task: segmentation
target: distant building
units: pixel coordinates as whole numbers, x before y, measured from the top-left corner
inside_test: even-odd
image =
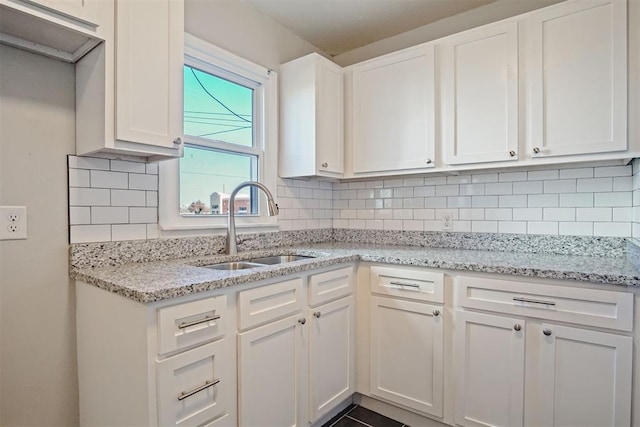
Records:
[[[229,202],[230,194],[214,192],[210,196],[211,214],[225,215],[228,214],[229,206]],[[234,201],[234,206],[235,214],[246,214],[251,212],[251,200],[249,195],[243,194],[237,194]]]

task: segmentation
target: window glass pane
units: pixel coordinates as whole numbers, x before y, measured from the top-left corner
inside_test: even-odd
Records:
[[[185,145],[184,150],[184,157],[180,159],[180,213],[184,215],[226,215],[228,211],[229,196],[233,189],[242,182],[257,179],[257,156],[240,154],[200,147]],[[257,197],[250,187],[242,190],[235,198],[235,211],[239,214],[257,214]]]
[[[185,65],[184,70],[184,134],[250,147],[253,147],[253,89],[226,80]]]

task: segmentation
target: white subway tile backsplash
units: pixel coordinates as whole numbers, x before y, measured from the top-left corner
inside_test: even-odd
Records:
[[[409,198],[414,196],[413,191],[413,187],[404,187],[400,188],[394,188],[393,195],[394,198]]]
[[[405,220],[412,219],[413,219],[413,210],[409,209],[394,209],[393,212],[393,219]]]
[[[527,232],[527,223],[523,221],[500,221],[498,224],[498,233],[524,234],[528,233]]]
[[[372,181],[366,181],[365,184],[365,188],[383,188],[384,184],[385,183],[381,180],[376,180]],[[329,184],[329,188],[331,188],[331,182],[327,182],[323,181],[323,183],[328,184]],[[423,179],[420,180],[423,181]]]
[[[447,206],[447,197],[426,197],[425,200],[425,208],[446,208]]]
[[[362,190],[357,190],[357,198],[360,199],[372,199],[376,196],[374,196],[375,191],[372,189],[360,189]],[[321,197],[317,197],[321,194],[316,195],[316,193],[314,193],[314,198],[319,198]]]
[[[516,181],[528,181],[527,172],[508,172],[506,173],[500,173],[499,176],[499,181],[501,182]]]
[[[559,194],[543,194],[541,195],[529,195],[524,197],[528,197],[528,207],[559,207]]]
[[[543,194],[543,181],[527,181],[525,182],[513,182],[513,194]]]
[[[464,209],[459,209],[459,218],[462,220],[485,220],[485,210],[481,208],[466,208]],[[494,217],[490,219],[495,219]]]
[[[543,208],[543,221],[575,221],[576,213],[575,208]]]
[[[499,196],[499,208],[510,208],[527,207],[527,195],[505,195],[503,196]]]
[[[485,195],[485,184],[461,184],[459,187],[459,194],[462,196],[468,196]]]
[[[376,189],[374,192],[374,196],[377,198],[392,198],[393,196],[393,189],[391,188],[386,188],[384,189]]]
[[[91,224],[120,224],[129,222],[129,207],[107,207],[95,206],[91,208]]]
[[[68,156],[68,164],[69,168],[83,169],[98,170],[110,170],[110,161],[106,159],[90,157],[86,157]]]
[[[145,170],[146,174],[157,175],[158,173],[158,163],[148,163],[147,165],[146,163],[146,168]]]
[[[111,206],[146,206],[146,192],[137,190],[111,190]]]
[[[453,220],[455,220],[459,219],[459,209],[436,209],[435,212],[435,219],[438,220],[443,220],[445,216],[451,216]]]
[[[401,179],[385,179],[383,182],[383,187],[385,188],[402,187],[403,185],[403,180]]]
[[[528,171],[528,181],[547,180],[555,180],[559,179],[559,170],[541,170],[537,171]]]
[[[401,220],[384,220],[384,223],[383,228],[386,230],[402,230],[403,225],[403,221]]]
[[[91,207],[73,207],[73,206],[69,208],[69,225],[74,225],[91,224]]]
[[[543,217],[543,208],[514,208],[513,211],[513,221],[542,221]]]
[[[612,211],[613,211],[613,222],[633,222],[633,207],[614,207]]]
[[[476,232],[497,233],[498,231],[498,221],[471,221],[471,232]]]
[[[591,236],[593,235],[593,222],[559,222],[559,235]]]
[[[91,183],[91,188],[101,188],[128,189],[128,173],[93,170],[92,170],[90,175]]]
[[[485,184],[485,195],[509,195],[513,193],[513,184],[510,182],[506,182],[504,183],[489,183]]]
[[[576,192],[576,179],[569,179],[567,180],[563,180],[545,181],[543,182],[544,186],[544,193],[569,193]]]
[[[593,193],[573,193],[571,194],[560,194],[559,199],[559,207],[594,207],[594,197]]]
[[[68,183],[70,187],[90,187],[90,174],[89,170],[81,169],[69,169],[69,183]]]
[[[401,199],[383,199],[383,206],[384,208],[395,209],[399,209],[403,207],[403,200]]]
[[[488,174],[474,174],[473,173],[471,182],[474,183],[485,183],[498,182],[498,174],[496,173],[490,173]]]
[[[513,210],[509,208],[501,208],[497,209],[493,208],[485,209],[485,220],[511,221],[513,216]]]
[[[349,203],[349,209],[365,209],[365,200],[361,199],[352,199],[348,201]]]
[[[408,187],[423,186],[424,184],[424,178],[420,177],[421,178],[407,178],[403,179],[403,185],[404,187]]]
[[[373,220],[374,218],[374,210],[372,209],[362,209],[357,211],[357,216],[356,214],[357,219],[362,219],[366,220],[368,219]]]
[[[116,160],[111,160],[110,167],[110,171],[131,172],[140,173],[145,174],[147,169],[145,163],[137,162],[126,161]]]
[[[133,174],[129,174],[129,189],[148,190],[158,190],[158,177],[154,175],[146,175],[131,173]]]
[[[577,193],[586,192],[609,192],[613,190],[613,178],[595,178],[591,179],[577,179]]]
[[[81,243],[94,242],[111,241],[111,225],[73,225],[69,227],[70,229],[70,241],[73,243]]]
[[[110,190],[106,189],[82,188],[69,188],[69,202],[70,206],[110,206]]]
[[[595,193],[595,199],[594,206],[599,207],[617,207],[632,206],[632,194],[629,192],[613,192],[611,193]]]
[[[424,222],[419,220],[404,220],[403,223],[403,230],[416,231],[423,231],[424,229]]]
[[[147,224],[123,224],[121,225],[112,225],[112,241],[136,240],[147,239]]]
[[[457,176],[448,176],[447,179],[447,184],[466,184],[471,183],[471,176],[469,175],[461,175]]]
[[[132,207],[129,210],[129,223],[157,223],[158,219],[157,208],[146,207],[142,208]]]
[[[393,210],[391,209],[378,209],[380,210],[375,210],[374,215],[375,219],[380,220],[389,220],[393,219]]]
[[[384,207],[383,199],[367,199],[369,200],[365,200],[365,208],[368,209],[380,209]],[[334,209],[336,208],[335,205],[336,200],[332,203],[334,204]]]
[[[407,199],[403,199],[403,208],[408,209],[413,209],[424,208],[424,198],[405,198]]]
[[[608,222],[612,221],[612,208],[595,207],[593,208],[576,208],[576,221]]]
[[[349,182],[348,187],[350,189],[363,189],[367,186],[366,185],[364,181],[360,181],[356,182]],[[315,183],[318,181],[309,181],[309,183]]]
[[[447,197],[447,207],[450,208],[470,208],[472,205],[472,197],[470,196],[462,196],[458,197]]]
[[[452,231],[455,232],[471,232],[471,227],[472,221],[464,221],[460,220],[462,221],[454,221],[452,225]],[[426,229],[426,224],[425,226],[425,231]]]
[[[384,221],[380,220],[366,220],[365,223],[365,228],[369,230],[383,230],[384,228]]]
[[[458,196],[459,194],[459,185],[441,185],[436,187],[436,196]]]
[[[594,225],[594,236],[604,236],[625,237],[631,235],[631,223],[627,222],[622,223],[612,222],[595,222]]]
[[[435,219],[435,214],[436,210],[434,209],[414,209],[414,219],[421,220],[431,220]]]
[[[559,227],[557,222],[528,222],[527,227],[527,233],[531,234],[557,235]]]
[[[594,169],[594,177],[609,177],[628,176],[632,176],[632,168],[630,164],[626,166],[599,167]]]
[[[435,186],[425,186],[421,187],[414,187],[414,197],[434,197],[436,193]]]
[[[480,208],[485,207],[490,208],[495,207],[496,209],[499,205],[499,201],[498,196],[472,196],[472,208]]]
[[[592,178],[594,174],[594,168],[572,168],[568,169],[561,169],[559,172],[559,179],[585,178]]]
[[[442,185],[446,185],[447,183],[446,177],[425,177],[424,180],[424,185],[437,185],[435,186]]]
[[[613,180],[613,192],[631,191],[633,186],[633,177],[627,176],[629,177],[614,177]]]

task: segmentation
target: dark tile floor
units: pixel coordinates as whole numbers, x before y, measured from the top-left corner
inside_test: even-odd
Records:
[[[408,427],[403,424],[360,406],[352,405],[325,424],[321,427],[403,427]]]

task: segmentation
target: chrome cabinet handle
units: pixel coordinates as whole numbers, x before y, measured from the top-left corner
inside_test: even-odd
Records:
[[[301,323],[299,324],[304,325],[306,322],[306,318],[300,318],[299,320],[298,318],[298,323]]]
[[[328,168],[328,164],[329,163],[325,162],[320,165],[324,168]]]
[[[521,329],[522,328],[520,324],[516,323],[513,328],[516,332],[519,332]]]
[[[436,317],[438,317],[440,315],[440,311],[436,309],[433,312],[433,316]]]
[[[319,318],[321,317],[321,312],[314,312],[313,315],[314,317]]]
[[[510,152],[509,150],[509,154],[511,157],[515,157],[516,156],[516,152],[512,150]]]
[[[181,401],[197,393],[206,389],[214,386],[220,383],[220,379],[217,379],[213,380],[208,380],[202,385],[192,390],[187,392],[183,392],[177,397],[179,401]]]
[[[413,288],[420,289],[420,285],[411,283],[406,283],[395,281],[391,281],[390,284],[396,286],[402,286],[409,287]]]
[[[178,146],[182,144],[182,139],[179,137],[173,140],[174,145]]]
[[[537,154],[541,152],[539,151],[541,151],[539,147],[534,147],[533,150],[534,153]]]
[[[523,302],[537,304],[555,306],[556,304],[555,302],[551,301],[542,300],[538,300],[520,297],[513,297],[513,300],[519,302]]]
[[[543,330],[543,334],[546,336],[550,336],[552,333],[551,329],[547,328],[544,328]]]
[[[205,318],[190,322],[184,322],[178,325],[178,328],[181,329],[188,328],[188,327],[211,321],[220,319],[222,315],[214,315],[212,316],[206,316]]]

